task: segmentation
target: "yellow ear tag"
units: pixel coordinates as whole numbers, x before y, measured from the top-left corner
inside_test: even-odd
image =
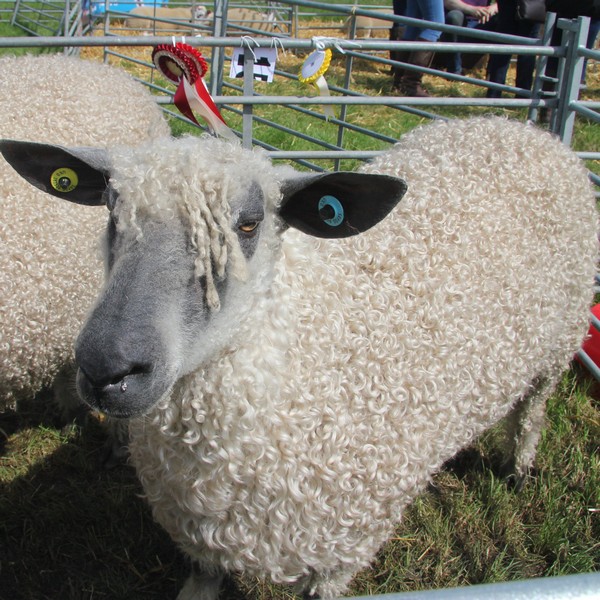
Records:
[[[64,167],[56,170],[51,174],[50,181],[53,189],[57,191],[65,193],[73,191],[78,186],[78,176],[72,169]]]

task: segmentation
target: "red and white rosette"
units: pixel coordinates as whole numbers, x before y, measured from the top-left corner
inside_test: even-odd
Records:
[[[198,50],[184,43],[177,43],[172,45],[162,44],[155,47],[152,54],[152,59],[157,69],[166,77],[178,85],[174,99],[174,103],[181,113],[199,126],[193,111],[197,112],[207,123],[210,130],[215,134],[226,138],[238,140],[235,135],[225,122],[211,96],[204,82],[203,77],[207,70],[207,63]]]

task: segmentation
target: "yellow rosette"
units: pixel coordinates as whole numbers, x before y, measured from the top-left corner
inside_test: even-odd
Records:
[[[320,96],[330,96],[329,88],[325,79],[324,75],[329,67],[332,56],[332,51],[328,48],[323,49],[318,49],[314,51],[307,57],[302,66],[298,78],[302,83],[313,84],[318,88]],[[333,117],[334,115],[332,106],[328,105],[324,105],[324,112],[327,118]]]

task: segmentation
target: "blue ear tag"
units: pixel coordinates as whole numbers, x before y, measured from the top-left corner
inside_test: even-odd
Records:
[[[318,205],[319,215],[325,223],[333,227],[339,226],[344,221],[344,208],[338,199],[331,195],[327,195],[320,198]]]

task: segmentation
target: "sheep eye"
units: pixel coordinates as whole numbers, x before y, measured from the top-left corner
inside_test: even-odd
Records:
[[[239,230],[242,232],[247,234],[252,233],[256,230],[259,224],[259,221],[248,221],[250,222],[246,222],[239,225]]]

